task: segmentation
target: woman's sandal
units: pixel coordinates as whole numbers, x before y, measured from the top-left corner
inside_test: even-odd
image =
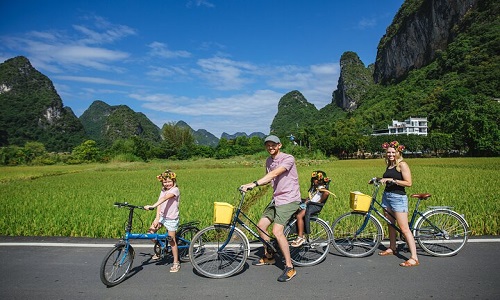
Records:
[[[379,256],[386,256],[393,255],[397,252],[396,251],[390,248],[387,249],[378,253]]]
[[[299,247],[305,242],[305,238],[303,237],[298,236],[293,242],[292,240],[291,246],[294,247]]]
[[[417,266],[419,265],[419,261],[411,258],[406,261],[402,263],[400,263],[400,266],[403,267],[412,267]],[[412,263],[413,262],[415,263]]]
[[[172,267],[170,268],[170,272],[173,273],[178,272],[180,270],[181,266],[179,262],[175,262],[177,263],[173,263]]]

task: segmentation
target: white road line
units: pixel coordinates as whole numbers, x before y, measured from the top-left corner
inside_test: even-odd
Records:
[[[109,248],[114,246],[114,244],[96,244],[74,243],[53,243],[39,242],[41,243],[33,242],[3,242],[5,243],[0,243],[0,247],[5,246],[15,246],[38,247],[75,247],[98,248]],[[486,238],[482,239],[469,239],[467,243],[485,243],[500,242],[500,238]],[[153,247],[153,244],[134,244],[132,241],[131,245],[135,248],[148,248]],[[261,247],[261,243],[250,243],[251,248],[257,247]]]

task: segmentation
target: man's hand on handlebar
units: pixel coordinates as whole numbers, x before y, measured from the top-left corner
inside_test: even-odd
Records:
[[[156,208],[150,205],[145,205],[143,208],[146,210],[153,210]]]
[[[242,192],[246,192],[253,189],[255,186],[255,184],[253,183],[248,183],[250,184],[241,185],[239,188],[240,191]]]

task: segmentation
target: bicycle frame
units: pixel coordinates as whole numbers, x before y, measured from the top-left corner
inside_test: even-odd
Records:
[[[276,253],[277,251],[275,246],[271,242],[264,239],[250,227],[245,223],[245,221],[240,218],[240,214],[241,215],[261,232],[263,232],[270,240],[272,239],[270,235],[257,226],[258,225],[254,222],[243,212],[241,210],[245,195],[245,192],[240,190],[241,195],[241,199],[238,205],[234,214],[233,219],[230,225],[231,229],[225,242],[219,247],[219,251],[222,251],[230,241],[236,227],[236,223],[240,225],[256,238],[262,242],[267,248]]]
[[[402,234],[401,229],[394,223],[389,220],[381,211],[377,209],[376,204],[381,208],[383,212],[391,216],[395,220],[395,216],[385,208],[381,206],[383,205],[377,200],[377,196],[380,188],[381,183],[375,178],[373,178],[372,181],[375,187],[373,192],[372,199],[369,210],[366,214],[365,220],[363,224],[360,229],[356,232],[356,235],[360,234],[365,228],[368,222],[368,220],[373,211],[389,225],[393,228],[399,233]],[[417,201],[413,210],[412,215],[408,224],[411,231],[415,231],[414,224],[416,224],[417,217],[421,218],[425,218],[424,213],[418,210],[420,203],[423,200],[419,197]],[[441,231],[441,229],[429,221],[430,225],[437,231]],[[450,208],[444,206],[442,208]]]
[[[399,215],[381,206],[383,202],[376,199],[381,185],[380,178],[374,178],[369,182],[374,184],[373,194],[368,207],[367,211],[352,211],[344,214],[335,220],[332,225],[332,230],[334,235],[333,244],[337,251],[349,257],[362,257],[372,254],[384,238],[384,230],[382,224],[382,220],[387,223],[390,231],[399,232],[401,241],[407,242],[400,226],[406,224],[398,224],[394,216]],[[413,211],[406,221],[415,240],[424,251],[434,256],[450,256],[458,253],[466,243],[469,227],[463,216],[452,210],[449,206],[433,207],[428,207],[424,211],[420,210],[421,201],[428,199],[431,195],[427,193],[411,194],[411,198],[417,198]]]
[[[171,239],[168,233],[163,234],[151,233],[132,233],[134,209],[144,209],[144,207],[140,206],[131,205],[126,202],[124,203],[120,203],[116,202],[114,205],[118,207],[127,207],[129,210],[129,214],[127,224],[125,230],[125,234],[122,241],[128,241],[132,239],[149,239],[156,240],[162,243],[161,240],[166,239],[167,241]]]
[[[159,243],[162,250],[168,247],[168,244],[171,238],[167,233],[132,233],[134,209],[144,209],[144,206],[137,206],[128,204],[127,202],[123,203],[116,202],[114,205],[118,207],[127,207],[129,210],[129,214],[127,224],[125,230],[125,234],[123,238],[118,244],[125,244],[127,252],[130,244],[130,240],[136,239],[141,240],[152,240]],[[179,249],[189,248],[190,241],[185,239],[180,236],[176,236],[176,239],[186,243],[183,245],[177,245]],[[188,222],[179,226],[177,232],[181,232],[183,228],[195,225],[198,222]]]

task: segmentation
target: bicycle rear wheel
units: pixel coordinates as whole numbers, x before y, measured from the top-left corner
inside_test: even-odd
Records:
[[[249,243],[246,237],[239,229],[235,228],[234,232],[229,236],[231,228],[229,225],[214,225],[203,229],[196,234],[191,242],[189,249],[189,257],[192,264],[196,271],[205,276],[211,278],[225,278],[235,274],[241,271],[247,259],[248,255]]]
[[[196,227],[191,227],[183,229],[179,232],[177,240],[178,247],[179,259],[183,262],[187,262],[190,260],[189,257],[189,250],[190,242],[199,231],[200,230]]]
[[[117,285],[123,281],[130,270],[132,265],[135,254],[133,247],[129,245],[127,248],[125,244],[121,244],[116,246],[108,252],[101,264],[100,271],[100,278],[103,283],[108,287]]]
[[[290,247],[290,253],[293,264],[299,266],[312,266],[318,264],[325,258],[329,251],[330,244],[333,238],[329,225],[321,219],[316,217],[310,217],[310,233],[306,242],[299,247]],[[290,242],[297,238],[296,230],[292,230],[296,224],[296,219],[290,225],[286,227],[284,233],[288,241]]]
[[[366,213],[353,212],[349,212],[336,219],[332,225],[333,239],[333,245],[336,250],[342,254],[349,257],[364,257],[373,253],[378,247],[383,237],[383,230],[381,225],[373,215],[369,215],[364,228],[363,227],[366,217]]]
[[[419,220],[415,228],[414,233],[415,238],[422,249],[426,252],[434,256],[440,256],[442,257],[456,255],[464,246],[468,239],[468,225],[464,218],[457,213],[448,209],[437,209],[424,213],[423,217]]]

